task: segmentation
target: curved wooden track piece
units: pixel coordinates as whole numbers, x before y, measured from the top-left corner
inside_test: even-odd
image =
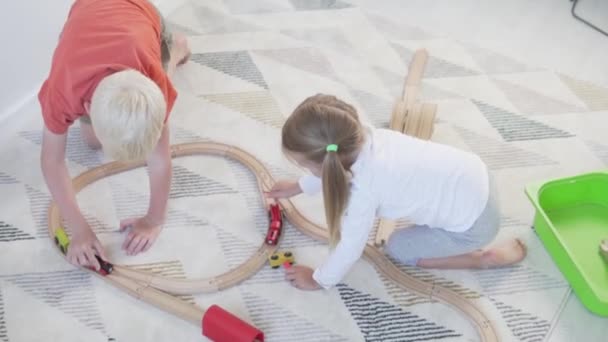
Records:
[[[429,55],[427,49],[418,49],[415,53],[410,64],[407,77],[406,77],[402,93],[402,97],[404,100],[409,99],[415,100],[417,98],[421,84],[422,79],[426,65]]]
[[[132,270],[125,266],[115,267],[117,273],[101,278],[135,297],[192,322],[198,322],[204,311],[158,290],[182,294],[216,291],[236,284],[252,275],[265,263],[267,254],[276,247],[261,247],[251,259],[240,267],[214,279],[194,280],[173,279]],[[469,318],[476,328],[482,340],[486,342],[498,341],[495,329],[480,309],[471,302],[454,292],[438,285],[426,283],[404,273],[398,268],[377,248],[369,245],[364,250],[364,257],[377,267],[378,271],[405,289],[441,301],[458,309]],[[228,157],[239,161],[255,173],[260,189],[270,189],[274,183],[274,179],[264,165],[252,155],[236,147],[218,143],[203,142],[177,145],[172,147],[172,156],[177,157],[204,154]],[[304,217],[289,200],[283,199],[279,201],[287,219],[302,232],[320,241],[328,242],[327,230]],[[78,176],[73,181],[75,191],[79,191],[85,186],[99,179],[138,167],[143,166],[144,162],[128,164],[115,162],[97,167]],[[54,201],[49,208],[49,234],[53,239],[55,230],[61,226],[61,217]],[[260,262],[264,257],[264,263]]]
[[[431,139],[434,129],[434,123],[436,116],[437,108],[437,104],[423,103],[421,110],[421,119],[420,128],[417,136],[422,139],[429,140]]]
[[[389,128],[393,130],[402,131],[406,121],[407,115],[407,107],[405,102],[399,99],[395,104],[392,111],[389,126]]]

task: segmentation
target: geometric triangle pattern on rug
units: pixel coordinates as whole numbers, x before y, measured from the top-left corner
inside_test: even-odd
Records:
[[[180,165],[173,165],[173,174],[171,188],[169,198],[172,199],[194,197],[211,196],[221,194],[234,194],[239,193],[234,189],[232,189],[224,184],[196,173]]]
[[[251,257],[260,247],[262,240],[261,238],[258,245],[241,239],[237,236],[225,230],[220,227],[216,227],[216,234],[221,246],[227,266],[231,268],[238,266]]]
[[[191,57],[191,61],[217,70],[226,74],[257,85],[265,89],[269,89],[263,77],[250,55],[247,51],[228,51],[226,52],[195,53]]]
[[[555,128],[549,126],[543,123],[526,118],[501,108],[496,107],[480,101],[472,99],[471,101],[476,105],[481,113],[486,117],[489,122],[501,135],[507,142],[563,138],[569,138],[574,136],[574,134]]]
[[[98,308],[92,284],[91,275],[80,270],[71,270],[69,271],[60,271],[14,274],[0,277],[1,278],[14,284],[29,294],[48,305],[61,311],[75,318],[85,326],[99,331],[105,334],[105,329],[102,318]]]
[[[171,144],[176,144],[196,142],[208,141],[208,139],[204,139],[198,134],[187,129],[180,127],[175,124],[170,126],[171,132],[170,131],[171,140]]]
[[[259,231],[260,233],[265,234],[267,230],[269,222],[268,212],[265,208],[265,203],[263,202],[255,175],[241,163],[229,158],[226,162],[233,175],[239,190],[244,199],[250,214],[254,220],[255,229]]]
[[[423,78],[439,78],[458,77],[462,77],[478,75],[480,73],[437,57],[430,55],[427,62],[426,67],[424,71]],[[392,47],[400,55],[404,63],[409,65],[414,55],[415,52],[399,44],[393,42]]]
[[[48,206],[50,202],[50,196],[39,191],[28,185],[25,185],[26,190],[26,194],[29,200],[31,214],[35,224],[36,237],[48,237],[47,212]]]
[[[568,288],[568,283],[562,279],[554,278],[524,265],[514,265],[508,267],[484,270],[473,270],[472,272],[478,280],[483,289],[483,293],[489,296],[504,295],[524,292],[539,291],[557,288]]]
[[[580,112],[586,109],[554,99],[528,88],[502,80],[494,79],[494,83],[506,94],[509,99],[517,108],[519,112],[530,115],[539,115],[567,113]]]
[[[192,9],[194,14],[198,20],[198,25],[195,29],[199,29],[206,34],[221,34],[247,32],[254,32],[262,29],[254,25],[230,16],[223,13],[198,4],[193,4]]]
[[[114,233],[118,232],[118,228],[108,223],[103,222],[99,219],[95,217],[91,214],[87,212],[83,209],[82,211],[86,221],[95,234],[106,233]]]
[[[574,78],[566,75],[560,74],[560,77],[562,81],[578,98],[584,102],[591,111],[599,111],[608,109],[608,88],[597,85],[592,83]]]
[[[5,319],[5,313],[3,299],[2,292],[0,286],[0,342],[9,342],[7,329]]]
[[[173,31],[176,31],[184,34],[187,36],[198,36],[203,34],[191,28],[175,23],[170,21],[166,21],[167,26]]]
[[[34,237],[5,222],[0,220],[0,242],[7,242],[23,240],[30,240],[35,239]]]
[[[605,164],[603,165],[608,165],[608,145],[604,145],[590,140],[585,142],[590,148],[592,151],[597,157],[599,159]]]
[[[357,54],[352,44],[341,29],[324,28],[322,29],[310,29],[288,30],[282,30],[281,33],[295,39],[305,41],[314,44],[318,47],[330,49],[347,56],[353,56]]]
[[[402,97],[403,88],[404,84],[405,77],[404,75],[400,75],[394,72],[390,71],[383,67],[378,66],[374,66],[373,69],[379,78],[388,90],[390,96],[396,99]]]
[[[273,13],[278,12],[293,11],[293,8],[287,3],[277,1],[265,0],[258,0],[254,1],[248,0],[224,0],[224,2],[232,14],[252,14]]]
[[[429,40],[435,38],[432,34],[417,27],[406,25],[403,21],[397,22],[384,16],[372,12],[364,11],[365,15],[372,25],[373,25],[381,31],[388,34],[392,37],[397,37],[403,40]]]
[[[263,331],[268,341],[287,341],[310,342],[326,341],[345,342],[350,341],[347,338],[337,335],[322,327],[299,316],[295,313],[268,300],[248,291],[241,291],[244,302],[248,310],[252,320],[256,327]]]
[[[272,95],[267,91],[252,91],[250,92],[229,93],[221,94],[214,94],[200,95],[207,100],[222,105],[235,111],[244,114],[253,119],[261,122],[275,128],[281,128],[285,119]]]
[[[370,93],[352,88],[351,87],[350,92],[361,105],[366,115],[374,126],[380,128],[388,128],[393,106],[393,104],[387,100]]]
[[[458,333],[452,329],[448,329],[410,312],[405,311],[399,307],[381,300],[369,294],[366,294],[340,283],[337,287],[339,291],[344,303],[359,326],[366,342],[385,341],[426,341],[430,340],[437,341],[456,341],[461,340],[462,334]]]
[[[261,50],[252,50],[255,53],[273,60],[307,72],[334,80],[338,80],[338,79],[328,59],[317,48],[306,47],[296,48],[275,49]]]
[[[299,11],[318,10],[323,10],[340,9],[349,8],[353,6],[346,2],[338,0],[289,0],[295,9]]]
[[[19,181],[13,177],[9,175],[2,172],[0,172],[0,185],[7,184],[15,184],[19,183]]]
[[[100,165],[103,161],[103,154],[101,150],[94,150],[88,147],[86,143],[83,140],[81,134],[81,128],[75,125],[68,130],[66,146],[66,158],[75,163],[89,168]],[[24,131],[18,133],[21,137],[38,145],[42,145],[42,137],[39,131]]]
[[[494,170],[503,169],[553,165],[557,165],[557,162],[537,153],[528,151],[477,133],[461,127],[455,126],[454,129],[463,139],[466,144],[486,163],[489,168]]]
[[[518,341],[528,342],[537,341],[543,341],[551,326],[551,323],[532,314],[528,313],[496,300],[492,300],[502,316],[506,324]]]
[[[112,201],[116,210],[116,217],[122,220],[128,218],[144,216],[148,209],[148,198],[142,194],[129,189],[116,180],[109,180],[112,196]],[[211,225],[206,219],[194,216],[191,213],[171,207],[167,210],[167,216],[163,228],[179,228],[196,226],[202,228],[207,228]]]
[[[521,73],[534,70],[533,68],[511,58],[499,53],[476,46],[465,44],[466,49],[475,61],[486,74],[502,74]]]

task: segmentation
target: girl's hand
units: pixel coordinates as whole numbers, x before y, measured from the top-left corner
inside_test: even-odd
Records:
[[[309,267],[296,265],[286,269],[285,274],[285,279],[289,281],[291,285],[301,290],[316,290],[321,289],[318,283],[312,278],[313,270]]]
[[[265,196],[268,198],[278,199],[279,198],[287,198],[292,197],[301,193],[302,193],[302,190],[297,182],[293,181],[277,181],[270,191],[265,192]]]

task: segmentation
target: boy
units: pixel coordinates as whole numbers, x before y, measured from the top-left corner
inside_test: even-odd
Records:
[[[164,223],[172,173],[169,139],[168,117],[178,94],[169,79],[177,67],[188,60],[190,53],[185,36],[170,34],[160,14],[148,0],[76,0],[71,9],[54,53],[51,70],[38,95],[45,124],[41,152],[41,167],[47,186],[62,215],[73,234],[67,257],[73,265],[100,267],[95,254],[106,260],[103,248],[79,209],[66,165],[65,154],[67,130],[78,119],[80,123],[82,138],[93,149],[103,148],[104,152],[112,158],[125,161],[146,159],[150,176],[150,201],[148,213],[143,217],[124,220],[120,225],[121,231],[131,228],[122,246],[130,256],[150,249]]]

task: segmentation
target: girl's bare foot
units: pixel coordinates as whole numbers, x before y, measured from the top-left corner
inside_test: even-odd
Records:
[[[491,268],[511,265],[519,262],[523,260],[527,253],[527,249],[524,243],[519,239],[513,239],[496,245],[483,252],[481,256],[481,268]]]

